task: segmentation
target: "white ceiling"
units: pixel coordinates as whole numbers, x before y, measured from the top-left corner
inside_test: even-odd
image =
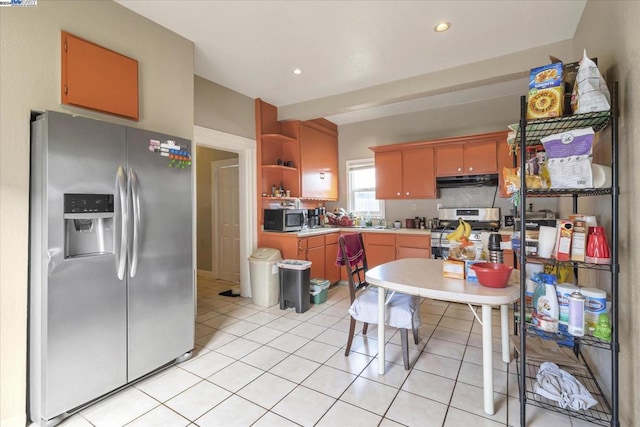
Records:
[[[416,79],[428,81],[430,74],[441,76],[443,72],[566,40],[572,39],[587,0],[409,1],[300,1],[116,0],[120,4],[194,42],[196,74],[249,97],[262,99],[279,107],[288,107],[289,115],[294,117],[297,105],[308,114],[315,111],[339,124],[474,101],[479,99],[522,93],[527,86],[524,74],[500,79],[501,71],[496,71],[495,80],[475,87],[466,87],[454,93],[444,87],[425,98],[417,84],[415,95],[405,88],[401,93],[393,90],[395,82],[409,83]],[[443,20],[451,22],[451,30],[440,34],[433,32],[434,25]],[[303,69],[303,75],[293,76],[293,68]],[[349,102],[351,92],[361,99]]]

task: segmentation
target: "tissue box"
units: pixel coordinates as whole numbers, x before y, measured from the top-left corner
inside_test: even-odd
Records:
[[[471,269],[470,266],[475,263],[480,262],[487,262],[485,261],[477,261],[473,260],[475,261],[465,261],[465,272],[466,280],[470,282],[478,282],[478,279],[475,270]]]
[[[563,72],[563,64],[558,62],[531,69],[530,74],[529,88],[527,108],[527,119],[537,119],[549,117],[558,117],[563,115],[564,98],[565,90]]]

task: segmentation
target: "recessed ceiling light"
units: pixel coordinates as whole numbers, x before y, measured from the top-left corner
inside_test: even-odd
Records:
[[[302,70],[298,68],[294,68],[296,69],[292,69],[294,70],[292,71],[294,75],[300,75],[302,74]]]
[[[442,22],[438,24],[437,24],[435,28],[433,29],[437,32],[443,32],[449,29],[450,27],[450,23],[448,22]]]

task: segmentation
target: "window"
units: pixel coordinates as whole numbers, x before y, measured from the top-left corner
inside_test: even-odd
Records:
[[[373,218],[384,218],[384,201],[375,199],[375,168],[374,159],[366,159],[364,160],[351,160],[346,163],[347,168],[348,190],[348,211],[360,216],[364,216],[369,215]]]

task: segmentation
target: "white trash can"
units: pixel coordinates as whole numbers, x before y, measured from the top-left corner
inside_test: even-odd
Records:
[[[264,307],[269,307],[279,303],[279,273],[278,262],[282,260],[281,254],[279,250],[271,248],[257,248],[249,258],[251,291],[253,304]]]

